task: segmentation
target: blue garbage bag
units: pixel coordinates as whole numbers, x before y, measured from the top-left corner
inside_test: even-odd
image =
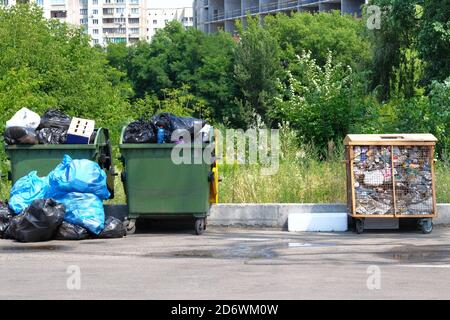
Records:
[[[38,177],[36,171],[31,171],[29,174],[17,180],[11,190],[10,195],[9,206],[15,214],[19,214],[29,206],[34,200],[47,198],[49,191],[49,183],[47,177]]]
[[[80,160],[74,160],[68,155],[64,155],[62,162],[49,174],[49,182],[52,192],[56,194],[63,193],[69,193],[73,192],[88,193],[94,194],[100,198],[105,200],[109,198],[110,194],[107,188],[106,179],[106,173],[102,170],[98,164],[92,161],[84,159]]]
[[[97,235],[104,229],[105,219],[104,209],[102,200],[94,194],[73,192],[71,193],[55,195],[54,200],[65,205],[66,209],[64,220],[70,223],[87,229]]]

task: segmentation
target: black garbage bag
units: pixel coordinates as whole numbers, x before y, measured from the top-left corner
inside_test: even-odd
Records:
[[[64,144],[66,143],[67,135],[67,129],[55,127],[50,127],[52,128],[43,128],[37,131],[37,137],[40,144]]]
[[[191,139],[193,139],[195,134],[194,130],[200,131],[203,126],[207,123],[203,120],[190,117],[179,117],[174,115],[170,113],[165,112],[154,116],[152,119],[152,123],[157,127],[161,127],[168,131],[170,135],[176,130],[187,130],[191,135]],[[193,127],[196,122],[198,123],[198,127]]]
[[[147,122],[142,120],[138,120],[131,123],[126,127],[124,135],[124,143],[156,143],[156,128],[152,122]]]
[[[97,236],[100,238],[121,238],[125,236],[126,234],[126,229],[124,225],[123,226],[123,222],[116,218],[112,217],[108,217],[105,222],[105,227],[103,231]]]
[[[11,218],[12,220],[13,215],[7,203],[0,202],[0,238],[2,238],[4,233],[9,226],[10,224]]]
[[[51,240],[53,237],[57,229],[63,221],[65,213],[65,206],[56,202],[52,199],[39,199],[34,201],[22,214],[13,217],[8,228],[5,233],[5,236],[9,239],[14,239],[20,242],[34,242]]]
[[[41,118],[40,124],[37,132],[38,142],[41,144],[65,144],[67,137],[67,132],[69,128],[72,118],[61,111],[56,109],[48,109]]]
[[[89,234],[88,230],[80,226],[79,226],[63,221],[62,223],[57,230],[55,237],[56,240],[82,240],[87,239],[89,238]]]
[[[41,118],[40,124],[38,128],[38,129],[47,128],[62,128],[67,130],[69,128],[72,118],[61,111],[56,109],[48,109]]]
[[[6,129],[4,135],[4,139],[7,144],[10,145],[20,144],[29,145],[37,144],[38,140],[36,135],[35,130],[29,128],[14,126]]]

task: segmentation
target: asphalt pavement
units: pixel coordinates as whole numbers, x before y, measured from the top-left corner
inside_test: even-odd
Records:
[[[201,236],[195,236],[190,228],[156,228],[149,227],[123,239],[73,241],[53,241],[40,243],[24,244],[0,239],[0,299],[222,299],[450,299],[450,228],[444,227],[435,228],[432,234],[426,235],[414,230],[374,231],[358,235],[351,232],[341,233],[291,233],[283,231],[227,228],[210,228]]]

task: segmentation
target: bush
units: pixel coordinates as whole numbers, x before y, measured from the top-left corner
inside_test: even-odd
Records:
[[[346,67],[339,63],[334,63],[332,54],[329,52],[324,66],[322,67],[317,64],[316,60],[312,58],[311,53],[307,52],[299,56],[295,67],[299,75],[295,76],[288,71],[286,84],[280,83],[279,88],[280,93],[276,98],[275,106],[271,111],[271,116],[274,121],[289,121],[294,129],[298,131],[302,143],[312,143],[319,149],[326,150],[329,141],[341,140],[348,133],[360,108],[362,93],[358,80],[350,67]]]

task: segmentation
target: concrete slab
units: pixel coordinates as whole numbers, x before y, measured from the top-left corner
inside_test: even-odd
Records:
[[[310,232],[342,232],[347,231],[347,223],[348,221],[346,212],[337,212],[331,213],[290,213],[288,216],[288,231],[293,232],[299,232],[303,231]]]

